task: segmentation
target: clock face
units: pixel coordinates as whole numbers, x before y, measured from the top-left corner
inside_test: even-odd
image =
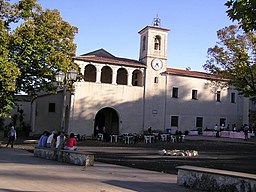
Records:
[[[152,68],[155,70],[160,70],[163,66],[163,64],[161,60],[159,59],[154,59],[152,62]]]

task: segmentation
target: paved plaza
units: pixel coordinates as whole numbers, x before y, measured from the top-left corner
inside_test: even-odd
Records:
[[[183,192],[194,191],[176,185],[176,175],[161,173],[157,172],[131,168],[109,164],[96,162],[94,166],[85,168],[81,166],[77,166],[33,157],[33,154],[24,150],[7,148],[2,147],[0,150],[0,192],[34,192],[38,191],[43,192],[52,192],[50,191],[59,192],[70,191],[74,192],[78,191],[95,192],[131,192],[135,191],[140,192]]]
[[[0,148],[0,191],[7,192],[65,191],[110,192],[130,192],[134,191],[143,192],[182,192],[195,191],[177,185],[177,170],[175,167],[181,165],[191,165],[252,173],[256,174],[256,164],[255,160],[256,156],[256,139],[254,138],[248,141],[234,139],[207,137],[195,136],[189,137],[189,135],[183,143],[157,142],[159,143],[139,143],[130,145],[119,143],[114,143],[95,141],[87,141],[79,142],[79,151],[89,152],[94,154],[96,159],[95,166],[85,168],[81,166],[77,166],[34,157],[32,151],[35,144],[29,145],[21,144],[22,141],[15,145],[13,149],[4,147]],[[199,151],[199,157],[180,157],[160,156],[157,151],[164,148],[167,149],[194,149]]]

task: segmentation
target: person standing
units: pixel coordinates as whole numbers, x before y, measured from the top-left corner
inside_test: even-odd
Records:
[[[7,135],[9,139],[7,145],[6,146],[7,148],[9,144],[11,144],[11,148],[13,148],[14,141],[15,141],[17,136],[16,131],[14,127],[13,125]]]
[[[249,139],[248,135],[249,129],[249,127],[246,123],[244,126],[244,130],[245,140],[248,140]]]

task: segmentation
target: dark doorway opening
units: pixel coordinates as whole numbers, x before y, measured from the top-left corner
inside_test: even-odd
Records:
[[[117,112],[115,109],[108,107],[102,109],[96,114],[94,128],[94,135],[96,135],[99,133],[105,134],[108,135],[116,134],[117,136],[119,133],[119,117]]]

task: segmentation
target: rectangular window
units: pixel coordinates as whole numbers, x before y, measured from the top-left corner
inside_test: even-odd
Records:
[[[55,103],[49,103],[48,113],[49,112],[55,112]]]
[[[236,103],[236,97],[235,93],[231,93],[231,103]]]
[[[197,94],[197,90],[192,90],[192,99],[197,100],[198,99]]]
[[[198,128],[202,128],[203,126],[203,117],[196,117],[196,127]]]
[[[173,86],[172,93],[172,97],[174,98],[178,98],[178,88],[174,87]]]
[[[171,116],[171,126],[178,127],[178,118],[179,120],[178,116]]]
[[[221,97],[220,93],[222,92],[218,91],[217,90],[216,97],[216,101],[219,102],[220,102]]]

